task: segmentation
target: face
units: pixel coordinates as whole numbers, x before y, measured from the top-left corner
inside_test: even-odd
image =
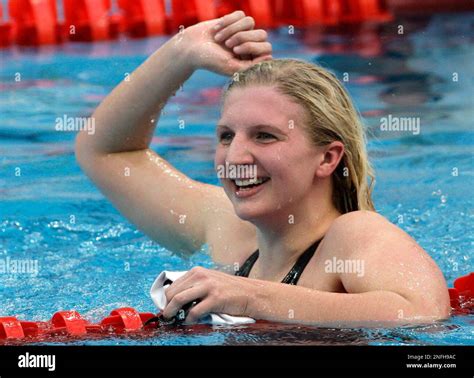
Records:
[[[249,221],[268,216],[275,216],[275,211],[292,215],[291,208],[305,203],[305,197],[310,195],[314,182],[316,169],[323,158],[322,149],[313,145],[304,129],[306,117],[305,109],[289,97],[268,86],[251,86],[244,88],[235,88],[228,93],[222,110],[222,114],[216,130],[218,143],[215,159],[215,163],[217,171],[227,164],[231,166],[256,168],[257,181],[239,180],[227,177],[221,178],[224,189],[231,201],[238,216]],[[243,170],[233,171],[239,173],[241,178]]]

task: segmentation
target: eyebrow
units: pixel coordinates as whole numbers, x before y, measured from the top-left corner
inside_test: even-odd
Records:
[[[249,129],[257,129],[255,130],[270,129],[275,131],[275,132],[284,134],[283,130],[282,130],[279,128],[271,125],[263,124],[257,124],[259,125],[250,126]],[[219,131],[221,129],[228,129],[233,130],[232,128],[226,125],[217,125],[217,131]]]

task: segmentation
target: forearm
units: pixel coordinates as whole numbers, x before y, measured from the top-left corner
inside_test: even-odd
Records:
[[[180,36],[176,36],[166,43],[133,72],[127,80],[123,80],[103,101],[96,110],[93,115],[95,123],[95,135],[90,135],[86,132],[80,133],[79,139],[86,150],[103,153],[109,153],[140,150],[148,147],[152,137],[159,114],[167,101],[192,74],[193,70],[187,58],[187,50],[181,42]]]
[[[385,291],[375,291],[357,294],[337,293],[325,292],[302,287],[278,283],[255,280],[260,281],[251,297],[247,315],[257,319],[282,322],[315,323],[329,325],[346,325],[365,324],[377,322],[385,322],[389,323],[413,320],[416,316],[413,305],[403,297],[393,292]]]

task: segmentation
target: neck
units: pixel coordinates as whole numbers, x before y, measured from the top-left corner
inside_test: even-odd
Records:
[[[317,200],[312,200],[299,204],[297,208],[292,207],[290,212],[284,210],[272,215],[271,219],[267,222],[256,222],[259,251],[259,256],[252,270],[258,279],[273,281],[281,280],[294,264],[303,251],[307,249],[314,241],[323,238],[334,220],[341,215],[332,204],[330,197]]]

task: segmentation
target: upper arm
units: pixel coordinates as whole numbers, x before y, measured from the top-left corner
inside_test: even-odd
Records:
[[[132,221],[137,227],[161,245],[175,252],[189,254],[199,249],[211,237],[209,230],[213,224],[215,217],[221,214],[220,220],[223,224],[238,217],[231,210],[231,205],[222,188],[197,182],[176,169],[150,149],[110,154],[98,154],[87,150],[78,139],[76,150],[77,160],[87,174],[122,214]]]
[[[443,275],[437,265],[425,251],[406,233],[375,212],[363,211],[357,211],[340,217],[336,227],[341,231],[344,254],[344,258],[362,267],[363,274],[359,275],[349,271],[344,271],[339,278],[348,293],[364,293],[374,291],[387,291],[398,294],[410,303],[414,314],[418,315],[435,316],[443,318],[449,314],[449,295]]]

